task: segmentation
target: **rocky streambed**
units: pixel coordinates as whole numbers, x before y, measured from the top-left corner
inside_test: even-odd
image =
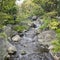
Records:
[[[0,39],[1,46],[0,44],[0,51],[1,53],[4,52],[3,54],[0,54],[0,60],[54,60],[54,59],[48,48],[49,48],[50,42],[51,40],[55,38],[55,34],[53,31],[50,31],[46,32],[46,31],[43,33],[39,33],[41,32],[37,33],[37,31],[38,29],[41,24],[40,24],[38,20],[37,21],[33,21],[34,24],[36,24],[31,27],[30,28],[29,30],[24,32],[22,36],[16,33],[15,34],[12,38],[10,37],[6,38],[9,40],[3,39],[4,40]],[[8,36],[10,34],[11,30],[8,26],[9,30],[6,32],[10,31],[9,32]],[[53,35],[54,37],[54,38],[52,37]],[[47,44],[46,42],[47,40]]]

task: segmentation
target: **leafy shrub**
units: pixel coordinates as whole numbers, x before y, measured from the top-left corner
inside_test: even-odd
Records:
[[[49,22],[50,24],[50,19],[48,18],[44,18],[43,21],[44,25],[43,23],[42,26],[41,25],[40,29],[43,30],[48,27]]]
[[[4,24],[5,22],[6,21],[11,20],[12,16],[8,14],[1,12],[0,13],[0,24]]]
[[[60,29],[59,27],[56,31],[56,33],[60,33]]]
[[[57,27],[59,24],[59,22],[57,20],[53,19],[49,24],[49,28],[54,30],[57,29],[59,28]]]
[[[53,12],[48,12],[46,15],[52,18],[56,17],[57,15],[57,11],[51,11]]]
[[[16,22],[13,20],[9,20],[4,22],[6,23],[4,24],[14,24]]]

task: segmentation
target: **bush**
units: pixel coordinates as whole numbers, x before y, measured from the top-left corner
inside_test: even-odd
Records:
[[[56,33],[60,33],[60,29],[59,27],[56,31]]]
[[[47,28],[49,23],[50,23],[51,20],[49,18],[45,18],[44,17],[42,26],[40,26],[40,29],[43,30]]]
[[[59,23],[56,19],[52,19],[52,21],[50,22],[48,26],[50,27],[48,28],[55,30],[59,28],[57,27],[59,24]]]
[[[48,12],[46,15],[52,18],[56,17],[57,15],[57,11],[51,11],[53,12]]]

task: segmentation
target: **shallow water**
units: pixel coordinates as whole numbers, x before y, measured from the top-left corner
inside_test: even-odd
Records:
[[[15,58],[17,57],[12,57],[14,58],[10,60],[54,60],[51,54],[49,53],[40,53],[38,50],[37,44],[38,42],[38,35],[36,35],[36,31],[39,27],[39,26],[36,28],[30,28],[26,33],[25,31],[24,35],[20,41],[15,43],[15,42],[12,41],[11,44],[13,44],[17,49],[17,56],[19,57]],[[23,54],[21,53],[26,52]],[[39,23],[38,25],[40,25]],[[36,25],[37,25],[37,24],[36,23]]]

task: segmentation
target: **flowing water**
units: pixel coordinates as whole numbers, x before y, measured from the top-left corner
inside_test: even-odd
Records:
[[[26,33],[25,31],[24,35],[19,42],[16,42],[16,43],[12,41],[11,44],[12,44],[17,48],[17,52],[16,56],[10,58],[13,58],[9,60],[54,60],[52,56],[49,52],[47,53],[42,53],[38,51],[37,47],[38,39],[38,35],[36,35],[36,31],[39,27],[41,24],[40,25],[39,21],[35,21],[39,23],[36,23],[36,26],[38,27],[34,28],[30,28]]]

